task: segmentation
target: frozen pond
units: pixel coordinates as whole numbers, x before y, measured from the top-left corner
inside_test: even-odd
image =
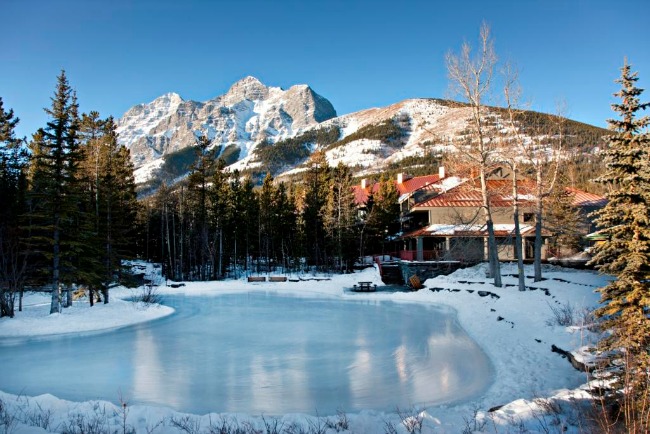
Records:
[[[338,408],[349,412],[365,409],[392,411],[398,406],[431,405],[464,400],[481,395],[493,381],[493,369],[486,355],[458,324],[454,313],[438,307],[385,301],[358,301],[287,297],[264,293],[251,292],[214,297],[165,296],[165,304],[175,307],[178,313],[160,320],[109,332],[80,335],[62,335],[47,338],[0,340],[0,365],[4,367],[0,382],[0,390],[16,394],[39,395],[47,392],[69,400],[105,399],[116,402],[120,395],[131,404],[162,405],[193,413],[228,412],[275,415],[293,412],[333,414]]]

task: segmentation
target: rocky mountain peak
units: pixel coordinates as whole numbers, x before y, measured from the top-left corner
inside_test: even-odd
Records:
[[[196,144],[196,134],[206,134],[214,147],[224,151],[228,148],[228,154],[237,161],[253,153],[259,143],[274,143],[294,136],[316,126],[321,122],[336,116],[336,111],[327,99],[317,94],[308,85],[296,85],[285,91],[279,87],[266,86],[254,77],[248,76],[233,84],[225,94],[202,103],[183,99],[177,93],[168,93],[147,104],[140,104],[130,109],[118,122],[119,142],[129,148],[136,168],[150,174],[152,167],[158,167],[165,155]],[[150,175],[138,178],[140,182],[145,181]],[[234,146],[239,151],[233,151]]]
[[[244,100],[256,101],[254,100],[263,100],[267,98],[269,94],[269,88],[262,83],[256,78],[251,76],[247,76],[233,84],[223,98],[224,105],[231,105]]]

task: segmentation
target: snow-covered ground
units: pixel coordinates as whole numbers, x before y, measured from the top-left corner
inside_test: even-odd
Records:
[[[159,294],[212,295],[254,290],[296,295],[304,297],[348,298],[402,302],[443,304],[456,310],[460,322],[469,335],[482,346],[494,365],[495,377],[493,384],[483,396],[469,402],[389,413],[368,409],[356,414],[315,416],[291,414],[275,419],[258,415],[227,414],[189,415],[178,413],[168,408],[134,405],[120,406],[115,403],[92,401],[78,403],[61,400],[51,395],[34,397],[18,396],[0,392],[0,411],[14,416],[9,432],[17,433],[72,430],[69,424],[94,421],[105,425],[108,432],[134,428],[138,433],[179,432],[207,432],[217,426],[238,424],[265,430],[271,420],[287,432],[301,432],[295,427],[302,426],[305,432],[319,432],[318,426],[330,425],[329,432],[382,433],[395,426],[398,432],[408,432],[409,423],[423,422],[422,432],[450,433],[469,432],[520,432],[522,426],[530,432],[586,432],[580,407],[574,403],[585,395],[580,387],[587,379],[558,354],[551,351],[551,344],[568,351],[593,343],[593,336],[583,328],[554,325],[551,307],[570,307],[579,321],[582,310],[595,307],[598,302],[597,288],[605,285],[608,278],[591,271],[546,268],[543,282],[534,283],[530,277],[525,280],[529,290],[523,292],[517,291],[514,265],[506,265],[502,268],[504,288],[495,288],[485,276],[485,265],[481,265],[425,281],[427,288],[416,292],[350,293],[349,288],[359,281],[370,281],[382,285],[376,269],[369,269],[350,275],[334,275],[331,280],[319,281],[249,283],[243,279],[218,282],[192,282],[177,288],[161,285],[158,290]],[[111,303],[90,308],[85,300],[57,315],[49,315],[49,299],[41,295],[31,293],[24,298],[25,309],[13,319],[0,319],[0,340],[55,333],[73,333],[109,327],[113,328],[150,320],[170,314],[171,308],[156,306],[148,309],[128,301],[138,290],[116,288],[111,291]],[[556,398],[552,406],[542,398]],[[488,413],[487,410],[498,406],[502,408]],[[526,268],[527,277],[532,275],[532,269]],[[558,405],[564,415],[557,416]],[[2,375],[10,375],[10,371],[5,369]]]

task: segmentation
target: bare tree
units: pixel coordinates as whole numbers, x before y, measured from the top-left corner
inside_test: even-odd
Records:
[[[557,112],[548,135],[548,139],[543,143],[538,143],[532,142],[527,151],[527,155],[531,162],[535,173],[535,233],[534,256],[534,281],[538,282],[542,280],[542,269],[541,265],[543,240],[542,235],[544,208],[544,201],[553,192],[558,175],[560,163],[563,159],[564,131],[566,117],[562,116],[563,109],[558,108]]]
[[[510,168],[512,172],[512,192],[514,235],[515,236],[514,249],[517,260],[518,280],[518,289],[525,292],[525,276],[523,262],[522,241],[521,230],[519,220],[519,204],[520,206],[519,193],[520,155],[517,151],[517,147],[525,147],[526,140],[522,135],[515,119],[519,113],[515,108],[519,100],[520,93],[520,89],[518,85],[518,74],[515,68],[510,64],[506,64],[503,69],[504,81],[504,86],[503,90],[506,107],[506,122],[508,126],[505,138],[502,142],[504,146],[503,159]]]
[[[498,254],[498,249],[495,235],[487,181],[487,177],[495,161],[495,155],[497,148],[497,143],[491,136],[488,118],[488,108],[485,104],[491,90],[494,69],[497,59],[490,34],[489,26],[484,23],[480,28],[479,51],[475,57],[468,43],[463,43],[460,54],[448,53],[446,57],[446,64],[453,94],[462,96],[468,103],[471,110],[470,125],[472,136],[471,146],[465,150],[470,163],[476,168],[480,180],[482,199],[482,209],[486,227],[488,232],[488,254],[490,275],[494,278],[494,286],[502,287]]]

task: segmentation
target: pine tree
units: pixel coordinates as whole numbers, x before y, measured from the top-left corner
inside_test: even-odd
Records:
[[[275,212],[275,188],[273,184],[273,176],[268,171],[258,195],[259,210],[258,235],[260,250],[260,255],[264,257],[264,260],[267,265],[266,272],[270,271],[268,267],[272,258],[274,249],[273,242],[274,221],[273,216]]]
[[[400,209],[398,200],[399,194],[395,182],[385,175],[381,176],[377,192],[370,197],[367,204],[367,212],[364,231],[367,232],[367,245],[363,251],[376,252],[384,249],[387,234],[392,234],[399,231],[399,224]],[[366,240],[361,240],[364,244]]]
[[[28,156],[24,144],[24,140],[16,138],[14,130],[20,119],[14,117],[13,110],[5,111],[1,97],[0,99],[0,245],[0,317],[7,316],[13,317],[16,292],[22,292],[27,262],[21,239],[20,217],[24,210],[24,197],[26,186],[26,173],[25,168],[28,160]]]
[[[214,157],[214,150],[210,150],[210,141],[204,134],[197,139],[196,152],[197,159],[188,177],[188,191],[190,195],[190,206],[194,206],[198,214],[193,226],[193,231],[194,245],[198,248],[197,257],[199,261],[199,265],[201,280],[207,279],[207,263],[212,259],[210,250],[209,239],[210,228],[208,222],[208,186],[210,183],[210,177],[214,174],[216,161]],[[213,190],[220,187],[213,184]],[[221,184],[221,179],[214,181]]]
[[[272,216],[272,221],[274,244],[276,251],[275,256],[280,259],[285,270],[295,255],[294,249],[297,220],[297,213],[294,200],[291,197],[291,193],[282,181],[277,187],[275,191],[274,206],[274,212]]]
[[[108,289],[111,284],[121,272],[122,260],[134,256],[135,248],[133,244],[134,235],[134,223],[136,219],[138,205],[135,190],[135,182],[133,174],[133,167],[128,149],[118,144],[117,139],[116,126],[113,118],[109,116],[102,124],[101,140],[99,149],[96,203],[95,209],[96,215],[95,240],[94,244],[100,246],[98,256],[100,260],[99,282],[103,296],[104,303],[108,303],[109,299]]]
[[[249,272],[249,260],[253,255],[258,256],[258,232],[257,227],[259,220],[258,216],[259,210],[258,202],[254,190],[254,184],[249,175],[240,183],[240,175],[238,171],[234,171],[232,175],[233,181],[231,185],[233,210],[232,217],[234,220],[232,226],[234,233],[234,248],[237,252],[236,257],[240,257],[244,259],[244,271]]]
[[[72,252],[70,246],[78,241],[72,228],[78,211],[79,190],[76,177],[80,161],[82,157],[79,146],[78,132],[79,128],[78,107],[75,92],[70,86],[64,71],[58,76],[56,89],[51,108],[45,110],[50,118],[46,127],[37,133],[32,147],[35,151],[33,157],[32,184],[30,194],[33,227],[34,235],[38,236],[37,241],[43,241],[51,246],[51,250],[42,245],[42,251],[50,262],[49,271],[52,290],[51,313],[60,313],[60,284],[67,281],[73,271],[70,256]]]
[[[302,230],[306,245],[306,251],[309,264],[319,267],[324,265],[327,261],[327,255],[325,239],[325,232],[323,220],[323,210],[326,203],[329,185],[329,166],[325,154],[320,151],[316,151],[311,157],[308,170],[305,179],[305,189],[301,220],[303,226]]]
[[[356,253],[351,244],[355,238],[356,210],[353,187],[352,174],[349,168],[341,163],[333,169],[330,184],[329,190],[323,212],[324,227],[336,254],[338,271],[350,272],[353,264],[353,260]]]
[[[605,349],[617,351],[621,350],[625,360],[625,393],[621,404],[628,432],[647,432],[649,416],[648,401],[649,382],[647,372],[650,367],[648,352],[650,344],[650,249],[650,135],[647,130],[650,120],[648,116],[638,117],[640,111],[649,107],[650,103],[641,103],[639,98],[643,90],[636,87],[637,73],[632,73],[626,60],[620,77],[621,90],[615,94],[622,102],[611,105],[620,118],[607,121],[613,133],[608,139],[608,146],[605,151],[607,171],[596,181],[609,185],[612,190],[607,194],[608,204],[597,213],[596,221],[607,241],[595,247],[593,263],[597,265],[601,272],[613,275],[616,279],[600,290],[602,306],[596,313],[604,320],[604,325],[612,334],[603,342]]]
[[[579,208],[575,207],[573,204],[575,194],[561,186],[557,186],[551,193],[547,201],[545,220],[545,228],[551,232],[553,238],[554,250],[553,255],[559,256],[563,256],[565,252],[570,253],[576,253],[582,248],[582,235],[587,224],[583,215]]]
[[[228,175],[225,171],[225,161],[218,159],[212,178],[212,185],[210,191],[210,201],[211,205],[210,220],[211,231],[214,233],[213,240],[212,256],[213,258],[212,279],[223,278],[228,264],[228,259],[226,254],[229,241],[231,237],[229,226],[231,219],[232,208],[231,203],[231,189],[228,180]]]

